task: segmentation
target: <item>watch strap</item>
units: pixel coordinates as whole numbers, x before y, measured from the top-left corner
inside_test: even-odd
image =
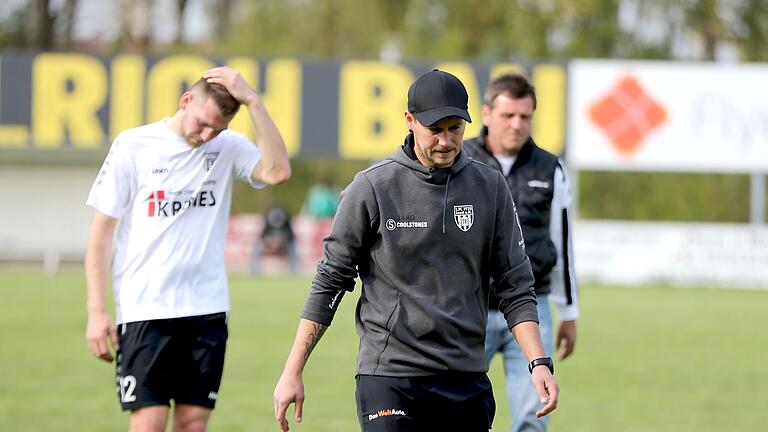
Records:
[[[552,359],[549,357],[540,357],[542,358],[537,358],[531,361],[528,366],[529,372],[532,373],[533,369],[538,366],[547,366],[552,374],[554,374],[554,367]]]

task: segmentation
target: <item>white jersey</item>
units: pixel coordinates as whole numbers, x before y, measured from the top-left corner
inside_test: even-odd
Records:
[[[193,148],[167,127],[165,120],[125,131],[116,137],[88,196],[87,205],[106,215],[120,220],[117,230],[113,266],[113,284],[117,323],[200,315],[228,311],[230,307],[224,255],[233,176],[248,181],[255,187],[265,186],[251,181],[251,173],[260,158],[259,148],[241,134],[227,130],[198,148]]]

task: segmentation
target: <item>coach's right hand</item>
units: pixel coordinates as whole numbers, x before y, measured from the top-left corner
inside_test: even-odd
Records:
[[[534,367],[531,373],[532,382],[537,391],[540,402],[545,405],[540,409],[536,411],[536,416],[537,418],[545,416],[554,410],[558,406],[559,392],[559,387],[554,377],[548,368],[540,366],[538,367]]]
[[[279,380],[274,391],[274,401],[275,417],[281,431],[285,432],[289,430],[289,426],[286,415],[287,410],[291,403],[295,403],[294,416],[295,420],[300,423],[302,420],[302,413],[304,398],[304,388],[301,374],[292,373],[284,371]]]
[[[113,362],[114,356],[109,348],[108,339],[115,351],[119,350],[119,343],[117,335],[116,326],[108,314],[104,313],[89,314],[88,319],[86,335],[89,351],[95,356],[107,362]]]

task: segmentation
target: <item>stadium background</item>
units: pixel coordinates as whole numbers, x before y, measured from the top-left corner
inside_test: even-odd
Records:
[[[402,114],[406,85],[421,72],[437,66],[455,73],[467,84],[474,123],[466,134],[471,137],[479,128],[481,88],[500,70],[519,70],[531,77],[540,94],[533,136],[546,148],[565,157],[577,185],[576,253],[585,311],[577,356],[561,365],[565,398],[552,430],[761,430],[765,422],[767,341],[758,334],[765,325],[768,278],[768,235],[765,225],[765,172],[768,167],[768,108],[763,80],[768,74],[768,12],[764,2],[747,0],[670,2],[658,1],[489,2],[412,0],[353,2],[334,0],[298,1],[10,1],[0,5],[0,285],[4,297],[1,370],[10,371],[0,386],[0,424],[3,430],[48,430],[57,422],[61,430],[83,430],[83,417],[93,410],[109,413],[94,430],[118,430],[122,421],[107,389],[109,371],[89,359],[82,338],[84,289],[79,268],[92,213],[82,205],[112,138],[119,130],[172,114],[180,91],[212,64],[232,64],[261,91],[292,152],[294,176],[288,184],[256,193],[243,186],[236,187],[228,256],[233,274],[233,296],[245,304],[234,308],[260,315],[232,323],[248,342],[234,338],[229,381],[234,406],[218,426],[225,430],[264,430],[270,424],[269,400],[308,282],[308,275],[251,277],[246,273],[262,212],[278,204],[297,217],[304,270],[312,270],[318,226],[298,213],[309,186],[325,178],[343,187],[357,170],[390,153],[403,137]],[[347,400],[355,341],[347,323],[334,327],[338,335],[318,364],[347,364],[337,377],[324,382],[323,419],[297,430],[349,430],[349,403],[328,403]],[[596,112],[629,78],[644,107],[657,106],[620,137],[607,132]],[[285,313],[270,315],[261,298],[278,289]],[[258,381],[259,398],[238,392],[237,380]],[[257,358],[272,375],[250,376],[248,360]],[[72,378],[63,380],[50,363],[72,364]],[[63,405],[56,395],[100,393]],[[231,127],[249,135],[248,123],[240,116]],[[256,327],[278,328],[274,340]],[[54,424],[34,417],[48,411]],[[503,408],[495,429],[504,430]],[[53,342],[54,328],[64,333]],[[660,415],[669,408],[680,415]]]

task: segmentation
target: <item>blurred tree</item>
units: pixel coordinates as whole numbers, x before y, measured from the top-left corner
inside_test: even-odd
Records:
[[[347,0],[263,0],[241,4],[244,9],[242,14],[245,18],[233,24],[231,30],[216,48],[216,52],[231,53],[240,53],[249,52],[264,56],[298,56],[320,58],[372,57],[378,55],[382,35],[386,32],[384,22],[376,12],[376,3]]]
[[[149,5],[148,0],[121,0],[120,5],[122,10],[120,23],[121,31],[120,41],[125,51],[133,53],[142,53],[146,51],[150,41],[150,28]]]
[[[28,0],[24,2],[18,2],[17,8],[8,10],[0,23],[0,46],[10,46],[20,48],[26,47],[36,50],[49,50],[55,48],[69,48],[71,44],[75,10],[78,4],[78,0],[63,0],[52,5],[50,0]]]
[[[411,0],[375,0],[375,10],[379,13],[382,18],[383,24],[383,31],[379,38],[379,57],[384,60],[389,61],[398,61],[402,56],[402,50],[403,36],[406,31],[403,17],[411,3]]]
[[[185,24],[184,15],[186,11],[188,3],[188,0],[176,0],[177,8],[177,12],[178,30],[176,36],[175,43],[177,44],[182,43],[185,32]]]
[[[17,9],[11,9],[6,11],[5,19],[0,24],[0,47],[9,47],[20,48],[28,46],[28,33],[25,29],[27,10],[22,7]]]
[[[512,6],[504,9],[511,25],[506,36],[510,44],[503,48],[510,54],[515,53],[523,58],[542,59],[549,59],[554,56],[558,56],[556,46],[556,31],[559,27],[560,7],[560,0],[538,1],[518,1]]]
[[[718,0],[687,0],[684,4],[687,25],[691,32],[698,36],[703,45],[704,56],[703,60],[716,61],[716,52],[718,44],[721,40],[725,39],[727,35],[718,10]]]
[[[232,12],[233,8],[233,0],[220,0],[208,4],[213,6],[212,16],[214,17],[214,35],[217,40],[221,39],[226,35],[233,18]]]
[[[64,4],[62,10],[61,17],[64,21],[62,25],[62,42],[61,44],[64,49],[70,49],[72,45],[75,16],[75,12],[77,8],[78,0],[64,0]]]
[[[50,11],[50,0],[34,0],[32,7],[33,12],[30,16],[30,24],[28,27],[30,34],[29,38],[31,47],[40,50],[46,50],[52,48],[53,36],[53,23],[54,19]]]
[[[765,0],[743,0],[737,9],[738,21],[740,24],[735,32],[736,38],[739,42],[741,49],[743,59],[747,61],[768,61],[768,2]]]
[[[720,48],[725,47],[751,61],[768,61],[768,2],[764,0],[488,0],[481,2],[470,0],[176,0],[162,5],[172,9],[178,21],[177,31],[170,43],[183,50],[210,50],[219,55],[251,53],[263,56],[296,56],[320,58],[378,57],[416,59],[460,58],[490,60],[515,58],[531,61],[552,60],[576,57],[640,59],[644,58],[717,60]],[[0,45],[41,49],[70,46],[77,9],[93,7],[95,2],[35,0],[16,0],[0,10]],[[99,4],[111,3],[122,12],[116,17],[122,30],[116,42],[122,49],[137,52],[167,48],[153,38],[161,25],[168,26],[166,22],[154,18],[161,3],[144,0],[102,0]],[[185,18],[191,4],[202,3],[207,12],[203,14],[210,20],[211,38],[194,45],[184,40],[188,26],[194,25]]]
[[[622,2],[618,10],[620,26],[625,33],[619,43],[617,57],[643,59],[670,59],[674,57],[673,50],[674,40],[680,36],[683,20],[682,8],[673,0],[635,0]]]
[[[541,2],[521,0],[512,2],[501,0],[488,0],[482,3],[478,3],[471,0],[451,0],[445,1],[423,0],[412,0],[402,14],[403,28],[408,30],[403,36],[403,53],[410,58],[430,58],[457,57],[493,60],[512,57],[540,59],[549,57],[550,51],[549,37],[554,17],[554,1]]]
[[[119,18],[121,30],[119,42],[124,50],[133,53],[142,53],[164,48],[153,37],[156,33],[154,25],[169,25],[155,17],[157,5],[149,0],[120,0],[120,11]],[[175,25],[176,31],[169,44],[177,46],[185,44],[183,38],[186,31],[185,17],[189,4],[189,0],[177,0],[167,5],[176,22]]]
[[[579,57],[602,58],[611,58],[617,54],[617,47],[621,39],[621,30],[618,24],[618,16],[620,0],[581,0],[570,2],[560,2],[561,6],[558,27],[559,31],[565,33],[559,37],[565,43],[559,51],[565,55]]]

